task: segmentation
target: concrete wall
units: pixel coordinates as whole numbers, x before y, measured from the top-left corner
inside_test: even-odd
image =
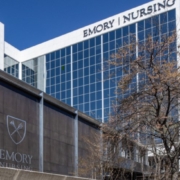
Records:
[[[91,180],[89,179],[77,177],[67,176],[52,174],[42,173],[30,171],[19,170],[15,169],[5,168],[0,168],[0,179],[3,180]]]
[[[66,113],[58,108],[46,102],[45,101],[44,108],[44,171],[46,172],[55,173],[66,174],[73,173],[74,171],[74,153],[75,149],[74,140],[74,119],[73,115]]]
[[[38,129],[39,131],[39,102],[38,98],[23,91],[3,81],[0,81],[0,166],[18,167],[23,166],[29,167],[33,166],[32,169],[35,170],[39,170],[39,144],[38,140],[39,134]],[[20,161],[23,154],[33,156],[31,163],[24,161]],[[24,120],[27,125],[23,124],[23,128],[19,129],[18,133],[11,135],[16,128],[18,128],[19,124],[21,123],[18,119]],[[11,158],[7,157],[7,151],[9,155],[18,153],[16,159],[13,157]],[[24,133],[24,129],[26,126],[26,130],[24,140],[20,143],[19,143],[21,139],[20,136],[23,137]],[[15,127],[12,126],[11,122],[14,122]]]

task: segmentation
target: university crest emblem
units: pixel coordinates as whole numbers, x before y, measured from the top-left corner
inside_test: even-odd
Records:
[[[7,122],[7,127],[8,133],[11,139],[15,144],[19,144],[24,140],[26,133],[26,121],[13,117],[8,115],[6,120]]]

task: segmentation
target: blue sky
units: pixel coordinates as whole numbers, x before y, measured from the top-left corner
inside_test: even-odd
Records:
[[[77,29],[95,22],[101,20],[119,13],[137,6],[152,1],[150,0],[89,0],[91,1],[85,0],[0,0],[0,20],[5,26],[5,40],[17,48],[21,50],[35,45],[51,39],[66,33]]]

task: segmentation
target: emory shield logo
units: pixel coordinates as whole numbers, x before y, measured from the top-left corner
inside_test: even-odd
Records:
[[[7,118],[7,125],[8,133],[11,139],[15,144],[19,144],[24,140],[26,133],[26,121],[13,117],[8,115]]]

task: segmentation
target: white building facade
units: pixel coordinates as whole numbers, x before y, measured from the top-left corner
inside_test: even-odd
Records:
[[[104,68],[107,61],[113,53],[116,53],[119,48],[131,43],[131,38],[129,37],[133,35],[136,37],[136,41],[144,41],[149,35],[160,38],[163,35],[167,35],[171,33],[175,30],[179,31],[180,17],[180,0],[156,0],[121,13],[77,30],[56,38],[21,51],[4,41],[4,25],[0,23],[0,69],[30,84],[60,100],[68,104],[102,122],[108,121],[108,117],[112,110],[112,103],[116,97],[115,91],[116,89],[117,83],[123,75],[123,66],[127,66],[127,63],[117,67]],[[133,87],[137,85],[137,78],[132,85]],[[160,29],[157,33],[157,24]],[[113,72],[114,76],[110,76]],[[121,97],[125,96],[123,93]]]

